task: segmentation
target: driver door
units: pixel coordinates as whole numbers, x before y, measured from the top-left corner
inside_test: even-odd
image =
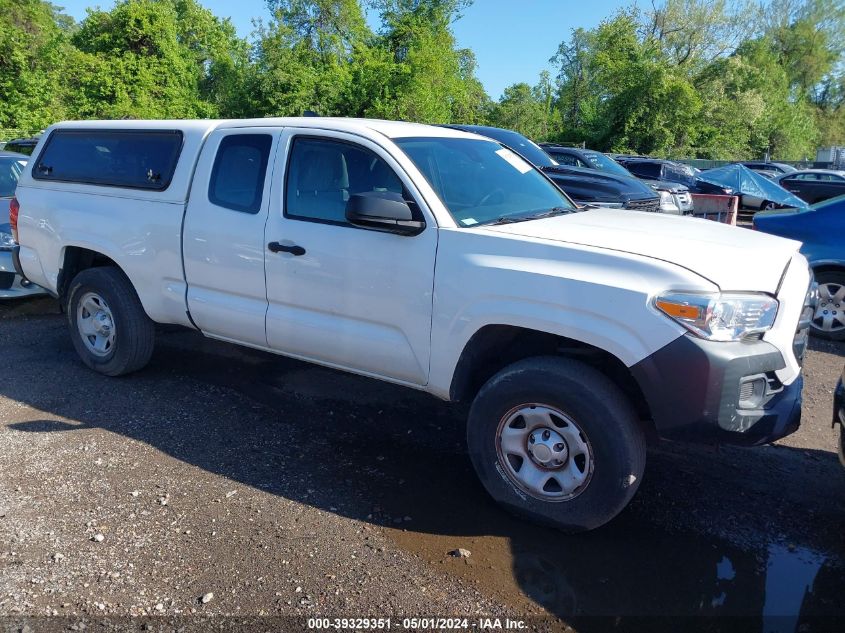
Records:
[[[345,207],[350,195],[372,191],[392,191],[421,202],[422,198],[390,154],[373,142],[355,135],[311,129],[306,130],[286,129],[280,142],[275,182],[285,187],[273,187],[280,194],[274,197],[264,236],[268,309],[266,319],[267,343],[271,348],[285,354],[349,370],[414,385],[424,386],[428,379],[433,282],[438,228],[425,206],[417,204],[427,226],[417,236],[404,236],[352,226],[345,218]]]

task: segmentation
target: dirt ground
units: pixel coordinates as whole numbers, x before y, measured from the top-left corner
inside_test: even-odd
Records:
[[[835,456],[836,432],[831,428],[832,390],[845,362],[845,345],[814,341],[806,360],[804,417],[800,431],[776,444],[753,449],[659,445],[650,449],[645,480],[631,505],[612,524],[586,535],[568,536],[511,518],[490,501],[476,480],[465,451],[462,410],[416,392],[213,341],[183,330],[161,330],[151,366],[133,376],[112,380],[89,371],[77,360],[54,302],[40,298],[0,309],[0,630],[304,630],[312,617],[392,618],[392,628],[436,629],[405,616],[468,617],[467,627],[493,630],[495,617],[521,620],[527,627],[584,631],[633,630],[844,631],[845,623],[845,472]],[[467,559],[448,555],[457,547],[471,551]]]

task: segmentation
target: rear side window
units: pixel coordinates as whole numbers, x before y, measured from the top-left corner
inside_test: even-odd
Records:
[[[58,130],[52,133],[33,170],[34,179],[162,191],[168,187],[173,176],[182,146],[182,135],[181,131],[129,130]]]
[[[254,214],[260,210],[267,166],[273,137],[266,134],[237,134],[224,137],[219,146],[211,174],[208,194],[210,202],[216,205],[237,211]]]

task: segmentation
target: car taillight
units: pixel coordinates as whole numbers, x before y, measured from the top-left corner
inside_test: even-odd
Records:
[[[18,219],[20,207],[19,203],[16,197],[14,197],[10,200],[9,211],[9,218],[13,239],[18,243]]]

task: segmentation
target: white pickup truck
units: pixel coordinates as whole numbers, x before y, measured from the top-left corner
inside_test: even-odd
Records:
[[[115,377],[142,369],[153,353],[155,323],[183,325],[213,337],[424,390],[444,400],[472,402],[467,426],[469,453],[482,482],[495,499],[516,513],[572,531],[594,528],[612,519],[632,498],[643,476],[647,437],[752,445],[770,442],[795,430],[800,420],[801,364],[813,302],[812,276],[796,242],[705,221],[620,210],[578,208],[542,173],[498,142],[461,131],[399,122],[320,118],[219,121],[115,121],[60,123],[45,132],[21,179],[10,208],[18,271],[62,300],[74,345],[86,365]]]

